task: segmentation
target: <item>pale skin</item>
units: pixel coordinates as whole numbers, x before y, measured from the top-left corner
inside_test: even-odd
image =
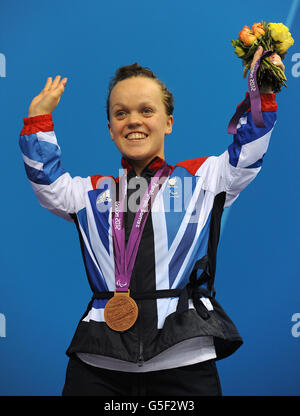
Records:
[[[108,125],[111,137],[121,154],[127,158],[134,167],[137,174],[139,175],[145,166],[156,156],[164,158],[164,137],[172,132],[173,119],[173,115],[167,115],[160,86],[155,80],[140,76],[126,79],[117,83],[113,89],[110,96],[110,104],[109,108],[110,118]]]
[[[173,115],[167,115],[162,93],[160,87],[156,81],[152,79],[139,76],[126,79],[117,83],[111,92],[110,99],[110,119],[108,123],[108,127],[111,138],[115,143],[121,154],[129,160],[139,176],[143,169],[156,155],[164,159],[164,137],[172,132],[173,120]],[[43,89],[32,101],[29,107],[28,117],[32,117],[52,113],[57,106],[64,91],[67,81],[66,77],[61,79],[61,75],[57,75],[53,81],[51,76],[47,80]],[[284,71],[285,67],[279,55],[273,54],[269,59],[275,65],[279,67]],[[261,56],[263,52],[263,48],[259,47],[254,56],[250,69],[252,69],[257,61]],[[260,89],[260,93],[269,94],[274,92],[266,86]],[[144,136],[133,136],[134,132],[144,133]]]

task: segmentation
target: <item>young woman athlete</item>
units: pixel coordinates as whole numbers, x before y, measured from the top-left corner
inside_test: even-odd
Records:
[[[148,69],[134,64],[119,68],[110,84],[107,105],[108,128],[112,139],[120,152],[124,173],[117,178],[96,174],[85,178],[72,176],[61,167],[61,153],[53,128],[52,113],[58,104],[68,78],[48,78],[44,89],[31,102],[20,138],[20,145],[27,175],[41,205],[56,215],[74,223],[77,228],[88,281],[92,291],[92,298],[78,325],[67,353],[69,358],[63,395],[194,395],[222,395],[215,361],[231,355],[243,342],[235,326],[215,299],[214,281],[221,215],[224,207],[230,206],[240,193],[260,170],[263,156],[266,152],[276,118],[275,94],[266,86],[260,89],[261,107],[265,127],[256,127],[249,107],[239,120],[233,142],[224,153],[217,157],[196,157],[170,166],[165,160],[164,137],[172,132],[173,120],[173,98],[167,87]],[[284,70],[284,66],[278,54],[269,58]],[[252,68],[263,52],[261,47],[255,55],[252,64]]]

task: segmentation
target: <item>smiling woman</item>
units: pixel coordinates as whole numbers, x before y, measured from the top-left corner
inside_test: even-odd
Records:
[[[49,78],[40,94],[32,100],[20,139],[20,143],[27,175],[41,205],[57,215],[75,223],[78,231],[87,277],[93,296],[78,325],[67,352],[69,359],[63,395],[221,395],[221,389],[215,361],[231,355],[242,343],[238,330],[215,299],[214,280],[221,218],[224,207],[229,207],[237,198],[239,194],[256,176],[260,170],[276,120],[277,105],[272,91],[260,94],[261,108],[265,126],[259,129],[254,123],[250,109],[244,112],[239,120],[232,144],[219,156],[202,156],[180,162],[173,166],[166,162],[164,154],[164,138],[173,131],[173,96],[151,71],[135,63],[118,69],[109,87],[107,102],[108,128],[112,139],[120,152],[124,173],[118,178],[99,174],[87,177],[73,177],[61,167],[61,152],[53,128],[52,113],[61,97],[68,79]],[[135,192],[139,192],[135,210],[128,202],[135,196]],[[184,206],[175,204],[175,197],[185,201]],[[142,182],[146,184],[143,194],[139,193]],[[254,58],[260,59],[260,50]]]
[[[137,64],[122,68],[116,75],[111,85],[107,102],[108,126],[112,139],[120,152],[135,168],[137,174],[139,175],[145,166],[156,156],[158,156],[164,159],[164,137],[172,132],[173,118],[173,99],[172,95],[161,82],[154,78],[152,71],[144,69]]]

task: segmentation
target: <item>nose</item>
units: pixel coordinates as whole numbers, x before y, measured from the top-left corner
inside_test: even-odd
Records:
[[[132,112],[131,114],[130,112],[128,119],[128,126],[129,128],[133,128],[142,124],[142,122],[139,116],[136,112]]]

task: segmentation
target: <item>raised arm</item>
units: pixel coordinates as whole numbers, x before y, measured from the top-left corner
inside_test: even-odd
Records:
[[[277,119],[277,104],[275,101],[275,94],[261,94],[261,107],[265,128],[260,128],[255,126],[250,109],[243,114],[239,121],[237,128],[237,132],[233,137],[233,142],[229,145],[227,150],[223,154],[219,156],[218,161],[220,173],[223,181],[223,187],[226,192],[226,196],[225,207],[230,206],[238,196],[241,191],[255,178],[261,169],[264,156],[267,151],[272,133]]]
[[[263,158],[267,151],[271,135],[277,119],[277,104],[275,101],[275,95],[269,86],[265,85],[260,89],[261,105],[262,114],[265,126],[264,128],[256,127],[252,119],[251,108],[246,111],[239,120],[237,127],[237,133],[233,135],[233,141],[224,153],[217,157],[213,156],[208,158],[198,171],[198,176],[203,176],[207,189],[211,189],[216,194],[225,190],[226,194],[225,208],[230,206],[238,196],[241,191],[254,179],[261,169]],[[270,58],[274,64],[280,66],[284,71],[284,66],[279,56],[274,53]],[[254,56],[251,68],[253,68],[257,60],[261,55],[264,49],[260,48]]]
[[[52,78],[48,78],[44,88],[31,102],[29,109],[28,117],[24,119],[24,126],[21,132],[19,143],[23,157],[26,174],[37,197],[41,205],[54,214],[64,218],[69,221],[73,221],[69,214],[74,213],[85,207],[85,194],[88,189],[92,189],[91,184],[90,177],[85,178],[77,177],[72,178],[69,173],[65,171],[61,165],[61,151],[56,138],[53,128],[52,113],[59,102],[68,78],[63,78],[60,82],[60,76],[57,76],[52,82]]]

